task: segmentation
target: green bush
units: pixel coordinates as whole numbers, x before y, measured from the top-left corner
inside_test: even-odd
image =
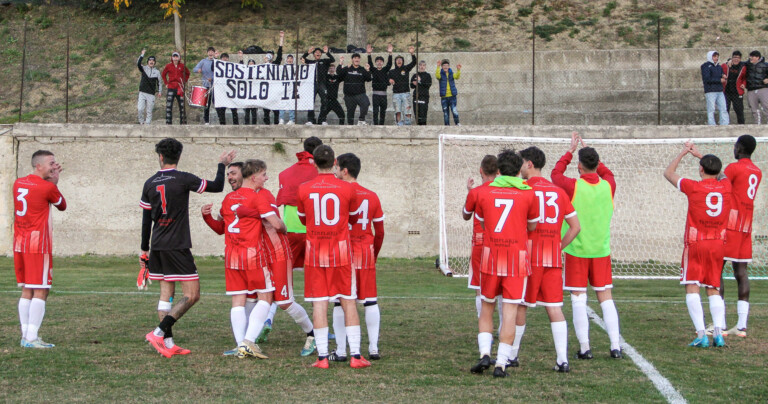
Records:
[[[454,44],[457,48],[464,49],[468,49],[471,45],[470,41],[467,40],[462,38],[453,38]]]
[[[518,8],[518,15],[521,17],[527,17],[533,14],[533,9],[530,7],[522,7]]]
[[[613,10],[617,8],[617,2],[615,1],[611,1],[606,4],[606,5],[602,12],[603,17],[609,17],[611,14]]]
[[[753,22],[756,20],[756,16],[753,13],[751,9],[748,14],[745,16],[745,20],[748,22]]]

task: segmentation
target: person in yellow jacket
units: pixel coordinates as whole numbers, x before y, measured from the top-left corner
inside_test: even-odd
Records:
[[[452,113],[456,126],[461,126],[457,108],[457,90],[454,81],[459,79],[461,74],[461,65],[457,64],[457,70],[455,73],[450,67],[450,63],[448,59],[444,59],[437,62],[435,77],[439,84],[439,91],[444,118],[444,125],[450,126],[450,118],[449,114]]]

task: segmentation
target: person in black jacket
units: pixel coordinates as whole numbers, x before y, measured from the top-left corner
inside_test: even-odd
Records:
[[[747,99],[756,124],[761,124],[762,116],[768,114],[768,65],[762,57],[759,51],[755,51],[750,52],[746,73],[746,85],[745,87],[748,92]]]
[[[226,125],[226,107],[216,107],[215,110],[217,114],[219,121],[220,125]],[[239,125],[238,113],[236,108],[231,108],[232,117],[233,125]],[[228,53],[223,53],[219,56],[221,61],[229,61],[229,57]],[[212,71],[215,65],[215,64],[212,64]],[[215,100],[214,103],[215,106]]]
[[[264,57],[264,63],[281,64],[282,60],[284,37],[284,31],[279,31],[279,45],[276,58],[273,51],[267,52]],[[266,108],[263,108],[263,120],[264,124],[269,125],[271,124],[270,118],[270,114],[274,115],[272,120],[276,126],[279,122],[279,110],[270,110]]]
[[[395,67],[389,73],[389,81],[393,88],[393,101],[397,126],[407,125],[411,125],[411,103],[409,91],[409,73],[416,65],[415,48],[410,45],[409,50],[412,60],[408,65],[404,65],[404,58],[399,55],[395,58]],[[405,120],[402,119],[405,113]]]
[[[392,55],[393,47],[390,43],[387,48],[388,58],[386,65],[384,65],[384,60],[382,56],[377,56],[374,63],[371,56],[373,49],[372,45],[367,44],[368,64],[376,67],[371,69],[372,83],[373,125],[384,125],[387,106],[387,88],[389,84],[388,74],[392,65]]]
[[[137,67],[141,74],[141,79],[139,87],[138,106],[138,118],[139,124],[151,124],[155,98],[161,96],[160,71],[155,66],[157,59],[153,56],[148,57],[147,66],[142,66],[142,61],[146,51],[144,48],[137,62]]]
[[[416,112],[418,120],[418,125],[426,125],[429,100],[429,90],[432,84],[432,79],[430,74],[426,70],[426,61],[419,61],[418,72],[411,77],[411,82],[410,86],[413,90],[413,107]]]
[[[344,81],[343,91],[345,104],[347,108],[347,121],[349,125],[353,125],[355,110],[360,106],[360,113],[358,121],[358,125],[367,125],[365,118],[370,105],[370,101],[366,93],[365,83],[372,80],[370,72],[370,64],[364,67],[360,65],[360,53],[354,53],[351,58],[353,63],[349,66],[341,66],[338,70],[338,75],[340,80]],[[343,55],[339,62],[343,64]]]
[[[310,51],[307,52],[301,57],[305,64],[316,64],[314,94],[320,98],[321,105],[320,109],[321,113],[326,106],[325,105],[327,89],[326,86],[326,78],[328,73],[329,65],[335,61],[335,59],[328,49],[328,46],[324,46],[323,49],[318,48],[310,49],[315,60],[308,60],[308,58]],[[306,124],[310,125],[323,122],[315,122],[315,113],[314,108],[308,112],[307,117],[308,120]],[[328,57],[326,58],[321,58],[324,52]],[[313,95],[313,103],[315,98]]]
[[[343,109],[338,101],[338,92],[340,81],[338,76],[336,73],[336,66],[331,62],[326,79],[326,86],[327,90],[326,95],[326,109],[321,111],[319,118],[319,120],[323,125],[327,125],[326,118],[330,111],[332,111],[337,115],[340,125],[344,125],[345,114]]]

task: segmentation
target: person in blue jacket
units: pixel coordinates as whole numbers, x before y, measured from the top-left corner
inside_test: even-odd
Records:
[[[729,125],[729,116],[723,91],[723,86],[726,82],[727,78],[718,62],[720,54],[716,51],[711,51],[707,53],[707,62],[701,65],[701,73],[705,93],[707,110],[708,125],[716,125],[715,120],[715,109],[719,110],[719,125]]]

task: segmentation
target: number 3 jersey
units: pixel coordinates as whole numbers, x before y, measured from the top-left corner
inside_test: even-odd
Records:
[[[375,269],[376,259],[374,248],[374,238],[373,227],[374,223],[383,222],[384,218],[384,214],[382,210],[380,201],[376,193],[367,189],[356,182],[352,184],[356,192],[358,205],[356,210],[357,220],[350,224],[353,267],[357,269]]]
[[[358,204],[356,191],[350,183],[337,179],[333,174],[323,173],[315,178],[300,185],[298,192],[297,210],[299,216],[306,219],[307,235],[305,257],[306,265],[316,267],[336,267],[350,265],[350,238],[348,226],[350,218]]]
[[[573,217],[577,214],[566,192],[561,188],[542,177],[533,177],[526,182],[532,187],[540,212],[536,229],[529,234],[530,245],[530,255],[531,265],[535,267],[541,267],[562,268],[561,233],[564,219]]]
[[[730,214],[731,184],[728,179],[719,180],[710,178],[698,181],[682,178],[678,182],[678,189],[686,195],[688,200],[688,209],[684,239],[686,245],[704,240],[725,240],[726,224]]]
[[[740,232],[751,233],[753,220],[754,202],[762,176],[761,170],[748,158],[743,158],[736,162],[728,165],[724,172],[726,176],[730,181],[732,185],[731,213],[727,225],[727,229]]]
[[[14,227],[14,252],[29,253],[52,253],[52,224],[50,206],[52,204],[62,211],[66,209],[66,202],[56,185],[34,174],[16,180],[13,186],[14,206],[15,210]]]

